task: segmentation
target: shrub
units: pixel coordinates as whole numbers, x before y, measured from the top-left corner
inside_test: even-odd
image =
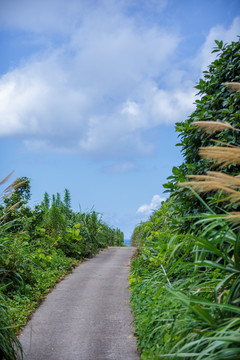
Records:
[[[216,48],[213,50],[219,55],[203,74],[203,78],[199,80],[196,88],[200,97],[196,102],[196,109],[187,120],[176,124],[176,130],[179,134],[180,140],[179,144],[185,160],[181,166],[173,168],[172,173],[164,187],[174,195],[176,204],[180,214],[186,216],[186,220],[184,224],[186,231],[190,228],[192,222],[188,220],[186,214],[195,215],[200,211],[204,211],[204,207],[200,201],[196,198],[186,196],[186,190],[179,188],[177,184],[186,180],[188,175],[195,174],[193,175],[202,174],[210,170],[212,164],[199,156],[198,148],[212,145],[212,139],[215,141],[226,142],[232,145],[236,144],[238,139],[238,133],[230,128],[227,128],[220,132],[216,133],[209,131],[207,136],[194,125],[195,122],[202,121],[225,122],[231,125],[235,128],[240,126],[240,119],[239,96],[238,92],[231,92],[225,85],[226,82],[236,82],[240,81],[240,64],[239,60],[240,52],[240,40],[225,45],[220,41],[216,41]],[[223,171],[229,174],[238,174],[240,169],[239,165],[229,164]],[[212,201],[212,193],[207,196],[203,195],[203,199],[208,203]],[[213,208],[218,214],[218,209],[215,205]]]
[[[239,118],[239,93],[226,93],[228,87],[220,82],[228,80],[222,73],[223,68],[231,74],[239,74],[239,64],[236,60],[239,56],[239,42],[224,47],[221,42],[216,42],[223,53],[220,58],[213,63],[205,77],[209,81],[200,80],[199,86],[200,92],[206,92],[204,101],[199,100],[195,116],[183,125],[183,147],[186,159],[193,162],[174,169],[172,181],[186,180],[187,174],[191,181],[184,183],[180,190],[176,190],[176,183],[167,185],[172,191],[172,196],[142,227],[145,237],[137,257],[133,260],[130,280],[132,291],[131,298],[139,347],[142,352],[141,359],[149,360],[161,358],[195,360],[235,360],[240,358],[240,301],[239,297],[240,283],[240,238],[239,234],[240,212],[238,211],[240,199],[239,166],[239,158],[240,150],[236,135],[238,130],[234,128]],[[214,141],[218,141],[217,146],[210,146],[210,139],[203,134],[202,130],[210,132]],[[200,156],[194,152],[194,137],[199,137]],[[209,160],[215,161],[222,171],[210,171],[212,164]],[[232,90],[240,89],[240,84],[227,83]],[[227,117],[221,123],[213,114],[223,115]],[[206,116],[205,120],[199,122],[199,113]],[[172,202],[171,213],[165,210]],[[211,113],[200,112],[209,108]],[[230,109],[222,109],[226,104]],[[208,170],[206,174],[200,174],[204,170]],[[230,64],[224,63],[228,59]],[[181,217],[185,213],[185,219]]]

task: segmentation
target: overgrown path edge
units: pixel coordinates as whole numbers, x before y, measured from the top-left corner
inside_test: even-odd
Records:
[[[65,277],[47,297],[33,315],[31,320],[22,332],[19,338],[22,344],[25,355],[24,360],[138,360],[139,356],[136,347],[136,341],[133,335],[132,320],[129,302],[128,280],[130,260],[135,249],[131,247],[111,247],[100,252],[97,256],[81,264],[69,275]]]

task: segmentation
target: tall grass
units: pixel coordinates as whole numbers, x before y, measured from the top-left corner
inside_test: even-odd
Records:
[[[3,287],[0,287],[0,359],[11,360],[17,360],[17,350],[18,352],[18,360],[22,355],[21,345],[16,336],[13,327],[10,325],[11,321],[7,305],[4,297],[2,293]],[[3,260],[5,243],[1,241],[0,248],[0,282],[2,283],[6,276],[7,271],[4,267],[4,258]],[[4,189],[0,199],[1,200],[11,195],[16,189],[16,182],[15,182],[8,186]],[[4,225],[0,225],[0,237],[4,231],[10,224],[6,224]],[[11,173],[0,182],[0,185],[2,185],[8,180],[12,173]],[[7,211],[10,211],[15,207],[13,206]],[[13,273],[12,276],[18,276]]]
[[[5,298],[4,309],[8,316],[5,321],[14,326],[14,332],[18,333],[25,324],[34,310],[53,286],[86,257],[92,257],[102,249],[110,245],[117,246],[123,245],[123,233],[118,229],[112,228],[102,221],[98,213],[94,211],[87,213],[77,213],[72,211],[70,207],[70,194],[66,189],[63,203],[58,193],[50,203],[49,194],[45,194],[43,203],[32,209],[28,207],[26,201],[31,188],[27,179],[25,186],[17,192],[11,193],[23,181],[17,181],[16,185],[9,186],[3,192],[2,199],[8,200],[0,209],[0,216],[2,220],[0,227],[0,287]],[[18,210],[14,209],[16,199],[21,202]],[[4,329],[9,328],[5,326],[0,331],[4,335]],[[7,194],[12,195],[7,199],[5,198]],[[2,183],[8,180],[7,176]]]
[[[188,309],[191,309],[196,319],[201,319],[201,325],[206,324],[201,331],[201,337],[196,340],[188,342],[177,351],[176,356],[183,357],[190,357],[198,359],[240,359],[240,285],[240,234],[238,226],[234,228],[227,224],[227,221],[234,221],[239,224],[239,212],[233,214],[229,213],[225,215],[204,215],[200,220],[195,223],[196,230],[201,225],[205,225],[200,237],[195,239],[195,259],[194,263],[196,272],[199,273],[202,269],[206,271],[209,269],[219,272],[218,278],[214,280],[212,288],[209,288],[208,296],[211,298],[206,300],[206,296],[201,296],[202,290],[201,286],[196,291],[198,295],[187,294],[168,288],[173,297],[187,305]],[[192,181],[184,184],[192,187],[198,192],[220,191],[223,195],[221,200],[229,203],[229,206],[240,202],[240,180],[238,176],[227,175],[220,172],[210,172],[206,175],[200,176],[191,176]],[[230,165],[240,164],[240,147],[227,144],[224,146],[219,146],[200,148],[200,156],[206,159],[214,161],[220,168]],[[221,131],[223,127],[216,123],[206,121],[203,126],[203,122],[195,123],[204,131]],[[239,129],[234,129],[231,125],[231,130],[235,130],[240,131]],[[233,88],[239,88],[240,84],[234,84],[239,86]],[[204,277],[201,285],[204,283]]]
[[[142,352],[141,359],[156,359],[160,358],[181,359],[223,359],[240,359],[240,300],[239,235],[234,226],[228,223],[224,216],[211,212],[199,216],[190,234],[181,234],[165,227],[150,232],[138,257],[133,260],[130,281],[132,288],[132,304],[135,321],[139,347]]]
[[[21,345],[15,334],[14,330],[12,326],[10,326],[11,321],[6,303],[4,298],[1,292],[1,287],[0,290],[0,359],[9,360],[19,360],[20,356],[22,359],[22,354]],[[18,350],[18,357],[17,354],[17,348]]]
[[[240,147],[226,144],[200,149],[200,154],[203,158],[213,161],[219,169],[203,175],[190,175],[190,181],[180,185],[190,188],[193,195],[197,197],[205,207],[206,212],[192,216],[193,224],[190,232],[186,234],[181,234],[181,218],[176,227],[176,219],[171,218],[177,205],[168,200],[149,222],[145,223],[146,238],[138,256],[133,260],[130,281],[132,289],[132,304],[135,321],[139,347],[142,352],[141,359],[147,359],[152,360],[162,358],[194,360],[235,360],[240,359],[240,236],[239,228],[240,222],[240,213],[232,210],[240,203],[240,178],[220,172],[223,167],[240,163]],[[219,192],[218,203],[228,203],[229,213],[215,214],[210,205],[205,203],[198,193]],[[227,129],[231,131],[240,131],[227,124],[216,122],[201,121],[194,124],[209,134]],[[240,88],[240,84],[228,85],[233,91]]]

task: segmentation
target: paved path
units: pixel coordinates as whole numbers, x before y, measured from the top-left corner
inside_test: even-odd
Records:
[[[135,360],[139,359],[133,334],[133,330],[130,325],[132,320],[129,305],[128,277],[129,273],[129,262],[134,249],[130,247],[111,247],[99,253],[96,257],[81,264],[69,275],[59,283],[33,315],[32,319],[22,332],[20,338],[25,354],[25,359],[30,360]]]

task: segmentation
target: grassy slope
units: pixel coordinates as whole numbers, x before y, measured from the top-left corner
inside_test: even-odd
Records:
[[[159,355],[172,359],[204,359],[213,360],[240,359],[240,354],[239,286],[239,266],[232,256],[234,250],[239,252],[239,243],[237,235],[223,219],[214,217],[214,215],[204,215],[204,228],[200,222],[191,233],[181,234],[181,222],[177,223],[174,211],[174,199],[164,203],[160,210],[156,211],[149,221],[141,225],[136,231],[140,240],[138,254],[132,262],[130,281],[132,290],[131,301],[134,316],[139,349],[142,353],[141,359],[159,359]],[[138,237],[133,236],[136,245]]]

